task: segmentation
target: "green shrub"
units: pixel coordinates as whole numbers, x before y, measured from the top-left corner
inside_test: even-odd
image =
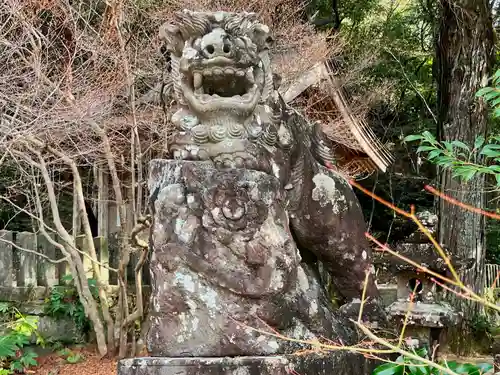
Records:
[[[83,306],[80,300],[75,286],[72,277],[68,275],[64,279],[68,284],[55,286],[51,289],[50,295],[46,301],[47,303],[45,310],[45,313],[49,316],[56,318],[69,318],[73,320],[80,331],[87,334],[91,329],[91,322],[87,317]],[[95,279],[89,279],[88,281],[90,289],[95,299],[98,300],[98,293]]]
[[[38,318],[33,316],[26,316],[22,314],[14,307],[6,303],[0,303],[0,315],[7,317],[6,321],[2,323],[3,336],[0,337],[0,375],[14,374],[16,372],[23,372],[30,367],[37,365],[37,354],[30,350],[24,348],[30,344],[30,339],[35,334],[37,338],[37,344],[43,344],[43,340],[38,333]]]
[[[374,370],[373,375],[443,375],[442,371],[419,360],[416,360],[405,356],[401,356],[393,363],[386,363],[379,366]],[[480,375],[484,374],[492,369],[494,365],[483,363],[485,364],[460,364],[454,361],[440,361],[438,364],[453,371],[457,374],[462,375]],[[428,358],[428,354],[426,349],[421,349],[415,352],[418,357],[424,358]]]

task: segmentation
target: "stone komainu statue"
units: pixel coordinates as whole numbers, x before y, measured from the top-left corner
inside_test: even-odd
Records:
[[[366,239],[364,219],[354,192],[344,177],[325,166],[336,162],[320,129],[310,125],[297,112],[285,105],[274,85],[269,54],[273,39],[267,26],[260,23],[254,13],[200,12],[183,11],[174,14],[174,21],[161,27],[161,36],[171,55],[171,75],[178,107],[170,119],[176,128],[168,148],[173,159],[152,161],[149,185],[153,222],[150,241],[152,250],[151,269],[153,287],[147,343],[150,355],[174,357],[260,356],[293,353],[301,345],[267,336],[261,332],[274,330],[287,337],[310,340],[323,337],[347,344],[357,342],[357,333],[347,317],[357,318],[362,292],[366,288],[365,320],[385,317],[378,307],[378,293],[374,280],[371,251]],[[315,266],[318,259],[330,274],[343,306],[336,311],[328,299]]]

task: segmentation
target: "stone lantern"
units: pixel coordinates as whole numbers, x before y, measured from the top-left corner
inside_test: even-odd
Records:
[[[411,346],[416,348],[427,347],[431,352],[437,343],[442,346],[445,339],[447,328],[458,324],[463,316],[448,303],[444,301],[444,290],[433,281],[433,276],[399,258],[384,251],[376,256],[375,265],[382,266],[385,270],[395,276],[397,284],[397,300],[387,307],[388,318],[395,323],[401,332],[406,320],[406,326],[404,335],[407,343]],[[449,271],[447,265],[433,245],[424,234],[419,231],[409,236],[403,243],[397,244],[394,248],[400,255],[438,274],[449,277]],[[425,212],[417,215],[430,232],[433,233],[438,216]],[[465,269],[470,262],[463,262],[455,257],[451,258],[450,254],[446,252],[456,270]]]

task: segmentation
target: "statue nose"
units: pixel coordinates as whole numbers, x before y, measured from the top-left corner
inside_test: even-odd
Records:
[[[204,54],[209,58],[212,58],[220,56],[229,57],[232,55],[233,50],[233,46],[226,34],[223,31],[215,30],[210,33],[204,36],[202,40],[202,45]]]

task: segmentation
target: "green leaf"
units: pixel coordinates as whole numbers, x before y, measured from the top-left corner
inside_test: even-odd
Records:
[[[9,303],[5,302],[0,302],[0,313],[4,314],[8,312],[9,311],[11,307]]]
[[[66,361],[71,364],[75,364],[80,362],[84,360],[84,356],[78,353],[77,354],[71,355],[66,358]]]
[[[1,337],[0,338],[0,359],[3,358],[7,358],[15,356],[16,351],[19,349],[15,337],[12,335],[5,335]]]
[[[464,143],[460,141],[454,140],[456,141],[451,142],[453,146],[470,151],[468,146]]]
[[[403,366],[398,364],[392,363],[387,363],[377,367],[374,371],[372,375],[403,375]]]
[[[415,365],[409,366],[407,368],[409,371],[411,375],[426,375],[430,374],[430,370],[428,365],[424,364],[419,364]]]
[[[482,96],[495,90],[491,87],[484,87],[477,91],[476,95],[477,97]]]
[[[66,357],[74,354],[73,353],[73,352],[68,349],[68,348],[64,348],[62,349],[57,351],[57,355],[64,357]]]
[[[452,143],[447,141],[444,141],[442,142],[446,149],[450,154],[453,153],[453,147]]]
[[[12,362],[10,367],[11,369],[12,370],[18,373],[20,372],[24,372],[24,367],[20,361],[17,360]]]
[[[421,152],[434,150],[437,148],[433,146],[419,146],[418,150],[417,148],[417,153],[420,153]]]
[[[498,150],[493,149],[490,147],[489,146],[491,145],[487,145],[481,150],[480,155],[484,155],[484,156],[492,158],[496,158],[500,157],[500,151]]]
[[[500,79],[500,69],[498,69],[495,73],[492,78],[493,82],[494,82]]]
[[[476,175],[477,171],[477,170],[472,169],[463,175],[463,177],[465,181],[469,181]]]
[[[477,172],[477,170],[469,167],[457,167],[453,169],[453,171],[452,176],[455,178],[460,177],[466,181],[468,181],[474,177]]]
[[[488,148],[494,150],[500,150],[500,144],[488,144],[486,145],[485,145],[483,149]]]
[[[485,374],[493,369],[494,366],[492,364],[486,363],[476,364],[477,367],[477,371],[470,374],[468,375],[481,375]]]
[[[73,276],[71,274],[67,274],[60,279],[65,282],[69,282],[73,281]]]
[[[495,89],[494,90],[485,94],[483,94],[483,97],[489,102],[496,98],[500,96],[500,91]]]
[[[497,186],[500,186],[500,174],[496,174],[495,177]]]
[[[411,142],[416,140],[420,140],[424,138],[423,137],[422,135],[409,135],[403,139],[403,142]]]
[[[479,365],[467,363],[463,364],[461,364],[457,366],[457,367],[454,371],[458,374],[477,375],[485,374],[484,373],[483,369],[488,367],[483,364],[483,368],[479,367]],[[491,369],[492,367],[488,368]]]
[[[35,366],[38,364],[36,360],[36,359],[38,356],[35,352],[31,351],[28,351],[24,352],[19,360],[20,363],[25,367]]]
[[[485,138],[482,136],[480,136],[476,138],[474,145],[474,149],[476,149],[476,150],[483,146],[484,142],[485,142]]]
[[[14,331],[26,336],[30,336],[37,330],[39,317],[35,316],[27,316],[25,317],[21,316],[15,321],[10,324],[11,327]]]
[[[430,142],[431,143],[436,143],[436,140],[434,136],[428,131],[424,131],[422,134],[423,138]]]
[[[500,98],[498,98],[494,100],[489,103],[492,107],[497,107],[500,103]]]
[[[441,166],[450,166],[451,164],[455,159],[452,158],[448,156],[438,156],[440,157],[436,157],[433,161],[434,164]]]
[[[455,371],[459,364],[455,361],[443,361],[445,362],[440,364],[444,367],[446,367],[450,369],[450,370]]]
[[[438,149],[432,151],[428,154],[427,158],[430,160],[442,154],[443,152],[442,150]]]
[[[428,351],[426,347],[424,347],[417,349],[415,352],[416,355],[423,358],[426,358],[428,354]]]

